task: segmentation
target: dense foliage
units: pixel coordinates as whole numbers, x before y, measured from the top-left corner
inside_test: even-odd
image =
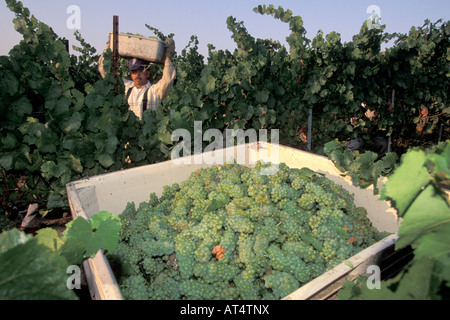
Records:
[[[377,186],[379,178],[391,174],[397,166],[397,161],[398,157],[396,153],[390,152],[381,157],[376,153],[372,151],[366,151],[361,153],[358,151],[351,152],[345,145],[347,144],[336,140],[332,140],[324,145],[324,152],[328,157],[343,174],[351,177],[353,184],[365,188],[373,185],[375,194],[379,194],[379,190]]]
[[[101,212],[93,216],[88,221],[80,217],[68,223],[66,229],[61,237],[53,228],[46,228],[39,230],[35,236],[23,232],[15,228],[0,233],[0,300],[44,300],[67,299],[77,299],[77,295],[72,289],[71,284],[81,283],[81,271],[78,275],[78,280],[70,284],[71,267],[80,267],[82,262],[88,258],[92,258],[100,249],[109,250],[115,250],[119,241],[120,223],[118,217],[106,212]]]
[[[165,187],[160,199],[152,192],[149,202],[141,202],[137,209],[134,203],[130,203],[120,217],[122,225],[121,240],[117,251],[111,253],[110,258],[119,262],[121,272],[120,286],[126,299],[281,299],[306,283],[372,244],[380,240],[385,234],[378,232],[371,224],[364,209],[354,206],[352,194],[325,177],[308,169],[291,169],[284,164],[280,164],[279,171],[270,175],[265,175],[263,170],[269,165],[258,163],[253,169],[235,164],[228,164],[196,170],[187,181]]]
[[[450,204],[448,191],[450,186],[450,142],[448,141],[425,151],[418,149],[411,150],[402,157],[401,164],[383,187],[382,198],[386,200],[391,200],[399,215],[403,219],[398,232],[399,238],[395,245],[396,250],[409,246],[413,248],[414,257],[396,276],[381,283],[380,289],[371,290],[365,285],[364,278],[360,279],[361,287],[352,283],[345,284],[345,289],[341,291],[339,297],[343,299],[372,299],[403,300],[407,299],[432,300],[449,299],[450,295],[450,246]]]

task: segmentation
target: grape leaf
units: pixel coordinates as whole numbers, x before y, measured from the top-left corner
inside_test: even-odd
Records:
[[[256,102],[261,103],[266,103],[269,97],[269,91],[265,90],[260,90],[262,91],[258,91],[255,96]]]
[[[121,229],[120,224],[118,220],[113,220],[109,219],[104,221],[99,225],[97,227],[89,240],[86,245],[85,257],[92,257],[96,254],[99,249],[114,250],[116,249],[118,244],[120,231]]]
[[[85,256],[85,249],[87,244],[90,240],[92,236],[92,232],[90,223],[86,220],[82,218],[77,218],[66,225],[67,228],[63,234],[62,239],[63,245],[59,249],[59,254],[65,257],[70,264],[76,265],[80,263],[84,260]]]
[[[92,229],[94,230],[98,229],[101,225],[110,220],[117,222],[115,223],[120,223],[120,219],[119,216],[113,214],[107,211],[102,211],[92,216],[89,221],[90,221]]]
[[[218,209],[222,208],[227,202],[227,200],[219,200],[213,199],[206,209],[205,211],[208,212],[213,212],[217,210]]]
[[[108,168],[114,164],[114,160],[112,158],[110,154],[101,154],[97,156],[96,157],[96,158],[103,167]]]
[[[57,252],[58,248],[63,244],[57,233],[55,229],[49,228],[45,228],[37,231],[36,240],[37,238],[38,243],[43,245],[47,247],[54,252]]]
[[[66,117],[66,120],[61,123],[61,128],[65,133],[75,132],[79,130],[82,124],[83,118],[82,114],[78,112],[74,112],[70,117]]]
[[[428,184],[431,179],[425,166],[426,156],[424,152],[419,150],[413,150],[402,157],[400,166],[395,171],[389,179],[389,183],[385,184],[382,189],[381,198],[383,200],[393,200],[395,208],[398,210],[399,217],[403,216],[405,212],[411,203],[417,196],[425,185]]]
[[[47,246],[42,244],[35,238],[27,238],[22,232],[19,236],[16,228],[1,234],[0,246],[4,247],[3,243],[10,244],[15,243],[17,244],[0,253],[0,299],[16,300],[26,300],[37,299],[41,300],[70,299],[77,299],[75,293],[67,288],[66,284],[67,278],[66,270],[67,268],[67,263],[63,257],[57,255]],[[26,238],[27,241],[17,240]]]
[[[436,236],[435,232],[442,228],[446,228],[450,223],[450,209],[448,204],[441,194],[436,193],[433,185],[429,185],[422,191],[420,193],[410,206],[399,228],[399,239],[396,244],[396,247],[403,247],[411,244],[415,247],[420,247],[420,243],[424,240],[427,241],[429,235],[431,240]],[[429,248],[431,250],[428,254],[432,255],[439,254]],[[415,243],[418,238],[419,243]],[[432,235],[428,234],[432,231]],[[435,249],[439,251],[441,251],[437,248]]]
[[[3,153],[0,157],[0,166],[6,170],[7,171],[13,169],[14,163],[14,158],[12,154],[8,153]]]
[[[8,250],[20,244],[23,244],[30,240],[32,236],[19,231],[19,230],[14,228],[14,229],[9,230],[8,232],[4,232],[0,233],[0,253],[6,252]]]
[[[363,277],[358,279],[359,285],[352,282],[348,282],[343,285],[343,289],[339,293],[339,299],[366,300],[416,300],[428,299],[430,295],[430,281],[433,273],[434,263],[431,259],[421,259],[419,262],[412,265],[408,272],[402,272],[394,278],[380,282],[381,288],[379,289],[369,289],[366,285],[365,281],[369,281]],[[398,283],[398,286],[393,285]]]

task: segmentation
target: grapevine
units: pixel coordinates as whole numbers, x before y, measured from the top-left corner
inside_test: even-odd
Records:
[[[366,277],[360,276],[355,283],[349,282],[345,284],[339,294],[339,299],[345,300],[350,299],[419,300],[448,300],[450,278],[447,271],[449,255],[449,232],[450,204],[448,190],[450,179],[450,142],[448,140],[431,148],[423,150],[418,148],[411,150],[402,157],[400,166],[383,186],[381,198],[387,200],[393,200],[395,208],[403,220],[398,232],[399,237],[395,245],[396,251],[410,246],[413,252],[412,259],[407,260],[399,271],[392,276],[382,279],[379,290],[369,290]],[[410,174],[415,171],[415,175]]]

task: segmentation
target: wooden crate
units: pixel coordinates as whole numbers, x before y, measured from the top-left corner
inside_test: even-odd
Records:
[[[331,161],[327,158],[284,146],[261,142],[249,143],[183,158],[92,177],[88,179],[68,183],[66,187],[72,215],[75,218],[79,216],[89,219],[92,215],[104,210],[116,214],[122,213],[128,202],[133,202],[138,206],[141,202],[149,200],[150,193],[154,192],[160,197],[164,185],[170,185],[181,182],[189,178],[190,174],[197,169],[215,165],[217,161],[226,162],[233,159],[239,164],[251,167],[259,160],[276,163],[284,163],[291,168],[299,168],[306,167],[323,174],[328,178],[342,186],[355,196],[355,206],[367,208],[368,217],[379,231],[385,231],[393,234],[364,250],[290,294],[284,299],[321,299],[329,297],[338,290],[344,281],[354,279],[359,275],[365,273],[369,265],[377,264],[387,252],[391,251],[396,241],[399,224],[396,212],[391,206],[389,202],[379,200],[371,188],[362,189],[353,185],[349,177],[343,177]],[[95,258],[85,261],[84,266],[92,299],[123,299],[109,264],[102,251],[99,251]],[[381,187],[385,179],[380,179],[377,186]]]

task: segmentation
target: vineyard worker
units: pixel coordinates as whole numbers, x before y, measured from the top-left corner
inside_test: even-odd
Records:
[[[141,119],[142,119],[144,111],[148,109],[156,110],[164,98],[167,97],[172,86],[176,75],[176,72],[171,59],[172,59],[175,49],[175,44],[173,39],[169,38],[166,41],[168,45],[165,52],[164,65],[162,77],[157,83],[153,84],[149,83],[150,71],[149,72],[150,62],[136,58],[129,59],[129,68],[132,80],[123,79],[125,86],[125,92],[130,109],[132,111]],[[106,75],[103,66],[103,53],[99,60],[99,71],[103,79]],[[109,47],[109,41],[105,50],[106,51]]]

